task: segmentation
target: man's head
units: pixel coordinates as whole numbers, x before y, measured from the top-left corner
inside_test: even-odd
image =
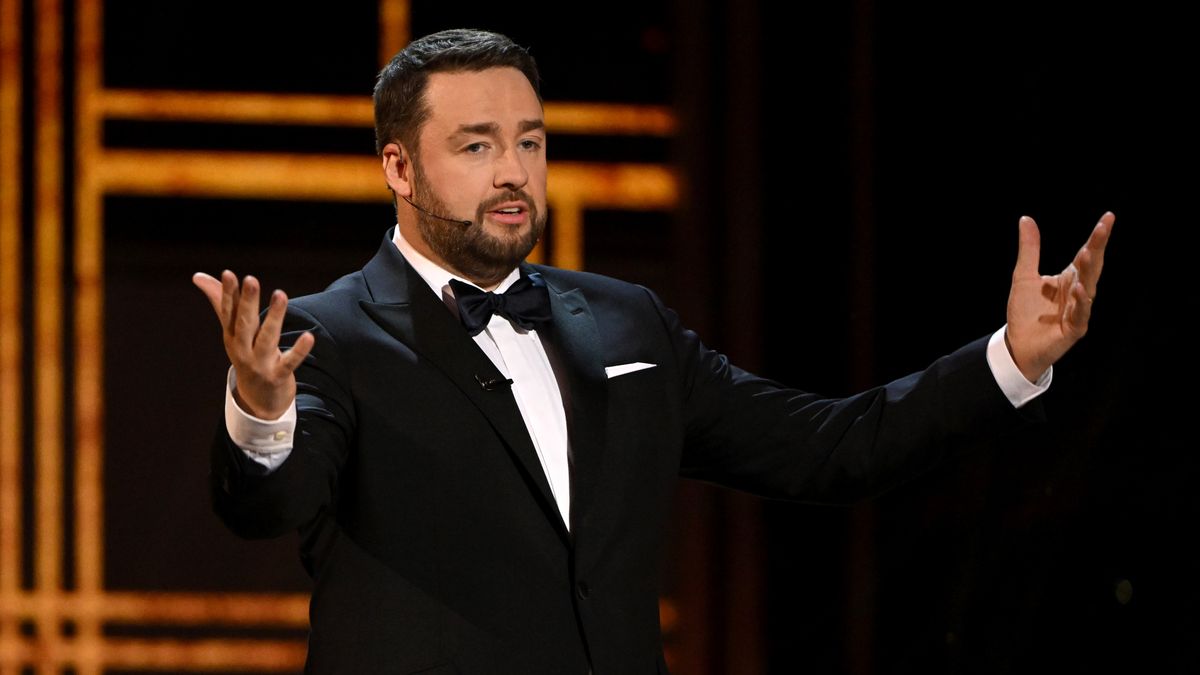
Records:
[[[387,183],[396,196],[416,206],[397,205],[397,219],[403,235],[421,254],[483,287],[493,286],[529,254],[543,232],[546,218],[546,177],[545,132],[535,64],[526,52],[502,35],[456,29],[417,40],[394,58],[380,75],[375,94],[377,140]]]
[[[376,150],[381,154],[385,145],[393,142],[400,143],[413,154],[417,153],[418,133],[431,112],[424,97],[429,75],[440,72],[477,72],[492,68],[514,68],[522,72],[540,101],[540,78],[535,61],[526,50],[505,36],[491,32],[468,29],[453,29],[432,34],[415,40],[394,56],[378,75],[374,91]]]

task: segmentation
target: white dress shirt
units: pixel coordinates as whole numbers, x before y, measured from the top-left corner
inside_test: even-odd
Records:
[[[569,527],[570,497],[569,446],[562,393],[548,357],[536,332],[520,329],[505,318],[493,314],[488,325],[474,340],[505,377],[513,380],[511,388],[565,524]],[[236,384],[236,374],[231,366],[227,380],[225,418],[230,437],[250,458],[273,471],[290,453],[296,423],[296,401],[278,420],[265,420],[249,415],[238,406],[232,394]],[[1004,340],[1006,326],[1002,326],[989,340],[986,356],[990,369],[1002,391],[1015,408],[1019,408],[1046,391],[1052,382],[1052,367],[1033,384],[1024,377],[1011,357]],[[401,235],[398,226],[393,241],[407,261],[456,316],[457,308],[449,280],[455,278],[470,284],[420,254]],[[514,269],[494,291],[503,292],[519,278],[519,271]]]

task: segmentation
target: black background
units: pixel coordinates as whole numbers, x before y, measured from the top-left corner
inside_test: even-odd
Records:
[[[1020,214],[1033,215],[1042,227],[1043,272],[1059,272],[1106,209],[1118,215],[1089,335],[1055,369],[1045,425],[965,451],[926,476],[855,509],[770,502],[761,509],[762,626],[768,672],[839,673],[866,666],[875,673],[1191,672],[1197,669],[1197,557],[1192,550],[1197,459],[1183,439],[1192,410],[1195,354],[1184,327],[1194,310],[1191,196],[1195,183],[1194,41],[1182,16],[1143,5],[1050,8],[1048,3],[692,3],[679,0],[575,6],[413,2],[413,35],[466,25],[501,31],[530,48],[542,67],[546,100],[649,103],[674,106],[682,130],[673,140],[550,138],[550,159],[671,162],[685,181],[684,203],[676,214],[589,213],[586,266],[655,287],[712,344],[757,371],[799,387],[840,395],[905,374],[1002,324]],[[187,200],[113,195],[106,200],[106,580],[110,588],[225,590],[307,589],[290,541],[247,543],[236,540],[207,512],[206,447],[220,415],[224,362],[216,325],[188,277],[195,270],[251,272],[294,295],[319,289],[369,258],[391,220],[390,207],[279,200]],[[288,3],[106,2],[104,83],[110,87],[369,94],[378,65],[373,2],[317,11]],[[108,147],[255,149],[371,155],[370,130],[113,121],[104,128]],[[666,572],[665,588],[695,560],[674,559]],[[738,593],[738,578],[730,573],[714,593]],[[1122,603],[1116,589],[1124,581],[1133,592]],[[714,632],[737,617],[714,617]],[[737,547],[728,535],[713,545]]]

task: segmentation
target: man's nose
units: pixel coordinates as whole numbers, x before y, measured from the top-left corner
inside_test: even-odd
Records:
[[[510,148],[496,156],[495,167],[494,186],[498,188],[506,188],[514,190],[522,188],[528,181],[529,175],[522,158],[516,149]]]

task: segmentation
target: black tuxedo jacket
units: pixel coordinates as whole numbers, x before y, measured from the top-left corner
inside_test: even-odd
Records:
[[[550,289],[554,325],[539,331],[559,378],[570,429],[571,527],[564,525],[510,390],[484,390],[479,381],[502,376],[392,244],[389,232],[376,256],[362,270],[340,279],[323,292],[291,301],[285,324],[285,345],[307,330],[316,333],[314,350],[297,372],[299,418],[292,455],[269,474],[231,443],[222,423],[213,449],[213,505],[226,524],[243,537],[269,537],[300,529],[303,560],[314,580],[307,670],[316,673],[477,673],[630,675],[664,673],[657,611],[662,533],[677,476],[703,479],[770,497],[840,503],[875,493],[929,467],[966,437],[1012,427],[1024,418],[1004,398],[985,363],[985,338],[939,360],[924,371],[850,398],[830,399],[788,388],[740,370],[702,344],[650,291],[602,276],[538,266]],[[604,367],[634,362],[655,366],[608,379]]]

